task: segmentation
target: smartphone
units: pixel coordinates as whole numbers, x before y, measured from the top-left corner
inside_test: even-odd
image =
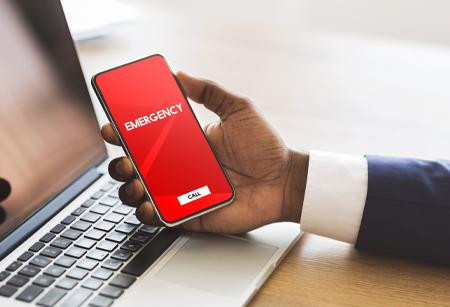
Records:
[[[163,56],[157,54],[101,72],[93,76],[92,85],[113,127],[144,186],[147,197],[151,202],[161,222],[168,226],[174,226],[228,204],[233,201],[235,193],[230,181],[212,149],[185,95]]]

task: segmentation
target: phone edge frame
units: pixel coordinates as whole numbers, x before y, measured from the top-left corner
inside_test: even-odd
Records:
[[[224,169],[223,166],[219,160],[215,151],[211,145],[195,114],[181,85],[176,77],[173,73],[165,57],[160,54],[154,54],[134,60],[112,68],[104,70],[93,75],[91,79],[91,84],[98,99],[113,128],[121,143],[121,145],[131,162],[137,174],[143,185],[145,193],[149,200],[160,221],[165,225],[169,227],[173,227],[200,216],[208,213],[225,206],[233,202],[236,196],[235,189],[227,173]],[[231,197],[224,201],[214,205],[174,222],[167,221],[162,217],[140,172],[116,123],[112,116],[104,98],[96,82],[97,77],[102,74],[152,57],[156,57],[157,55],[163,59],[170,71],[178,88],[181,92],[200,130],[222,171],[231,189],[232,193]]]

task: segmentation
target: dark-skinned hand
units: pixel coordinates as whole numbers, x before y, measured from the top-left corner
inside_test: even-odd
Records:
[[[288,149],[282,140],[249,100],[232,94],[209,81],[194,78],[183,73],[178,73],[177,76],[188,98],[202,104],[220,117],[220,121],[208,124],[204,130],[209,141],[230,178],[236,193],[235,200],[230,204],[177,226],[187,230],[233,234],[245,232],[273,222],[286,221],[299,222],[306,182],[308,155]],[[151,203],[146,199],[142,183],[137,178],[132,164],[126,156],[112,160],[109,166],[110,175],[115,179],[124,183],[119,190],[119,195],[123,203],[137,207],[136,215],[144,224],[160,225]],[[111,125],[107,124],[102,127],[103,138],[109,143],[120,146],[120,143]]]

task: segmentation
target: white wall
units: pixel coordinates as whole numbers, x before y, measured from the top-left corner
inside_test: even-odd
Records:
[[[424,41],[433,43],[450,45],[450,1],[446,0],[302,0],[303,7],[302,18],[305,26],[312,29],[333,30],[380,36],[389,36]]]

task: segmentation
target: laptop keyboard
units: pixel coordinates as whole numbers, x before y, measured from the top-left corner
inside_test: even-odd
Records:
[[[180,235],[179,230],[150,226],[141,224],[134,214],[134,209],[121,203],[118,197],[118,183],[109,182],[69,215],[63,219],[38,241],[32,244],[18,259],[7,266],[6,270],[0,273],[0,296],[11,297],[21,301],[47,307],[56,305],[67,307],[86,305],[87,306],[104,307],[112,305],[115,299],[119,298],[171,245]]]

